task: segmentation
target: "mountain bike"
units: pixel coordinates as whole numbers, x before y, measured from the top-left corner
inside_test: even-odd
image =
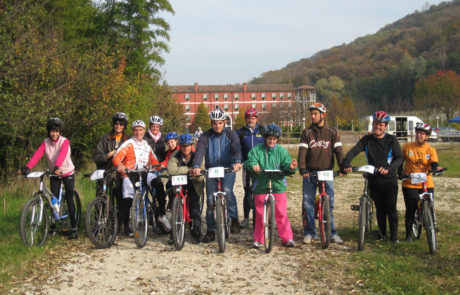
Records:
[[[213,203],[214,201],[213,211],[214,217],[216,221],[216,227],[217,237],[219,248],[219,252],[224,252],[226,247],[226,239],[228,238],[230,231],[230,223],[228,219],[227,210],[227,199],[226,192],[223,191],[222,184],[222,180],[224,177],[225,173],[229,173],[233,171],[232,168],[217,167],[213,167],[206,170],[207,176],[209,178],[215,178],[217,181],[217,191],[213,193]]]
[[[359,229],[358,246],[358,250],[363,250],[365,245],[365,239],[366,235],[372,232],[372,226],[374,213],[374,209],[373,200],[369,194],[368,185],[368,179],[369,175],[377,174],[377,172],[374,166],[370,165],[366,165],[359,167],[352,167],[352,172],[362,172],[365,180],[363,192],[362,196],[359,199],[359,205],[351,205],[351,210],[355,211],[359,211],[358,220]]]
[[[46,241],[49,234],[54,234],[54,230],[50,230],[50,225],[56,225],[61,234],[67,234],[70,230],[70,222],[68,206],[65,200],[64,192],[62,183],[57,197],[52,194],[49,188],[45,184],[44,177],[60,177],[48,171],[44,172],[31,172],[25,177],[30,178],[40,178],[39,190],[33,194],[32,199],[27,202],[22,211],[20,223],[20,232],[21,238],[26,246],[42,246]],[[76,224],[78,228],[80,223],[81,207],[80,198],[75,190],[73,196],[75,206]]]
[[[323,171],[301,171],[301,174],[305,173],[309,173],[311,177],[317,177],[318,181],[317,186],[319,190],[319,194],[315,197],[315,219],[318,219],[319,228],[321,245],[323,249],[327,248],[329,246],[331,238],[331,221],[330,202],[330,198],[326,191],[325,187],[326,181],[333,181],[333,178],[339,174],[330,170],[325,170]],[[305,228],[307,224],[306,213],[302,205],[302,212],[304,227]]]
[[[117,172],[116,169],[109,169],[107,170],[97,170],[92,173],[83,175],[84,177],[88,177],[92,180],[97,180],[102,179],[103,182],[101,195],[92,200],[89,204],[86,211],[86,231],[91,242],[98,248],[108,248],[115,242],[118,232],[118,224],[117,211],[116,196],[114,195],[115,189],[115,180],[113,179],[107,187],[107,178]]]
[[[402,175],[401,179],[410,179],[412,184],[417,184],[422,183],[422,188],[418,196],[419,198],[417,208],[415,215],[414,222],[412,226],[412,234],[415,238],[419,239],[421,235],[422,224],[425,229],[427,234],[427,240],[429,248],[431,254],[435,253],[437,248],[436,233],[436,227],[434,207],[434,198],[433,193],[427,191],[426,183],[427,177],[431,173],[436,176],[441,175],[443,171],[447,170],[447,168],[443,168],[442,170],[438,171],[429,169],[427,173],[413,173]]]

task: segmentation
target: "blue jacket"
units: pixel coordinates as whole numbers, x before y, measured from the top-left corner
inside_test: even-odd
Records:
[[[237,133],[225,127],[221,133],[217,133],[211,128],[205,132],[200,136],[197,144],[196,151],[192,166],[194,168],[199,168],[204,157],[205,159],[205,168],[216,167],[224,167],[228,168],[232,167],[234,163],[241,163],[242,161],[241,147]]]
[[[259,144],[264,143],[264,138],[261,132],[262,132],[262,127],[258,123],[252,132],[249,127],[246,126],[241,128],[236,131],[239,137],[241,146],[241,149],[243,157],[243,161],[246,161],[248,158],[248,154],[250,150],[254,147]]]

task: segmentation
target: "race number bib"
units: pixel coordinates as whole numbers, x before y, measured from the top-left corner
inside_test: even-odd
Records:
[[[105,170],[97,170],[93,172],[90,177],[91,180],[95,180],[102,179],[104,178],[104,174]]]
[[[323,171],[318,171],[317,173],[319,182],[320,181],[333,181],[333,171],[331,170],[327,170]]]
[[[187,175],[176,175],[171,177],[171,182],[172,186],[177,186],[186,185],[187,183]]]
[[[43,172],[32,172],[28,174],[27,177],[28,178],[36,178],[40,177],[45,173]]]
[[[427,181],[427,174],[425,173],[411,173],[410,176],[412,185],[413,184],[417,184],[422,183]]]
[[[208,173],[208,177],[211,178],[224,178],[224,167],[212,167],[214,168],[209,168]]]
[[[376,173],[375,172],[375,167],[371,165],[365,165],[358,168],[359,173],[360,172],[364,172],[372,174]]]

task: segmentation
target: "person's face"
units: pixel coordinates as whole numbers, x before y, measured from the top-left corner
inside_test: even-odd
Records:
[[[160,125],[156,124],[151,124],[149,127],[150,132],[154,135],[157,135],[160,131]]]
[[[177,146],[177,140],[175,139],[171,139],[167,141],[167,145],[170,151],[171,150],[175,150]]]
[[[225,126],[225,121],[221,120],[219,121],[213,121],[211,122],[212,128],[216,133],[221,133]]]
[[[142,127],[136,127],[134,128],[133,129],[133,134],[134,138],[136,138],[138,140],[142,140],[144,136],[145,132],[145,129]]]
[[[271,148],[273,148],[276,144],[278,140],[278,138],[274,136],[268,136],[265,141],[267,146]]]
[[[52,140],[55,141],[59,138],[60,134],[60,131],[56,130],[50,130],[49,135]]]
[[[187,157],[191,153],[192,149],[192,145],[182,145],[181,144],[180,149],[183,155]]]
[[[416,140],[418,144],[423,145],[429,137],[424,131],[419,130],[417,131],[416,132]]]
[[[375,137],[380,138],[384,137],[387,124],[382,122],[375,122],[374,120],[372,127],[373,125],[372,131]]]
[[[310,112],[312,124],[318,124],[320,123],[322,118],[323,118],[322,113],[317,110],[311,110]]]
[[[256,126],[258,119],[257,117],[246,117],[245,120],[248,127],[253,129]]]
[[[118,134],[123,132],[124,128],[125,128],[123,122],[119,121],[116,121],[113,125],[113,127],[114,131]]]

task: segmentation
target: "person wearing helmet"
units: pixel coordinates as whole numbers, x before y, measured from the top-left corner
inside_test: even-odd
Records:
[[[401,149],[396,137],[386,133],[386,129],[390,121],[390,117],[385,111],[378,111],[373,114],[372,133],[361,138],[358,142],[347,154],[343,162],[343,167],[345,172],[351,172],[352,170],[350,165],[353,158],[361,152],[365,152],[368,164],[373,165],[379,172],[369,176],[369,191],[374,201],[376,209],[377,220],[380,234],[378,240],[387,240],[386,221],[388,217],[390,232],[390,238],[393,243],[399,242],[397,238],[398,216],[396,207],[398,188],[397,176],[398,168],[402,163],[403,159]]]
[[[201,127],[198,127],[194,135],[194,136],[197,141],[198,139],[203,133],[203,132]]]
[[[74,178],[74,165],[71,159],[70,141],[61,135],[63,124],[59,118],[50,118],[47,123],[46,127],[47,127],[48,136],[41,144],[27,164],[18,171],[19,174],[25,175],[29,174],[34,167],[45,154],[48,160],[48,167],[50,171],[54,171],[55,175],[61,176],[60,178],[54,177],[50,177],[50,185],[52,194],[58,197],[61,186],[61,182],[64,183],[65,191],[65,197],[69,212],[71,225],[69,239],[78,239],[78,233],[77,222],[75,216],[75,206],[73,196],[75,179]],[[52,223],[50,231],[53,235],[56,230],[56,225]]]
[[[239,136],[243,160],[245,162],[248,158],[248,154],[251,149],[257,145],[264,143],[264,139],[262,135],[262,127],[258,123],[258,113],[256,109],[252,108],[248,108],[245,113],[246,126],[241,128],[236,131]],[[244,195],[243,202],[244,218],[241,223],[241,228],[246,228],[249,223],[249,215],[250,211],[253,206],[250,202],[251,186],[251,173],[246,173],[246,169],[243,169],[242,174],[243,179]]]
[[[430,169],[441,171],[442,167],[439,166],[437,152],[435,148],[426,142],[431,134],[432,130],[431,126],[420,122],[416,124],[415,128],[416,134],[415,141],[404,144],[402,151],[404,166],[404,174],[416,173],[420,172],[425,173]],[[402,184],[402,188],[406,210],[405,215],[406,242],[412,242],[411,231],[419,198],[418,195],[423,184],[412,184],[409,179],[405,179]],[[427,175],[427,191],[434,194],[434,184],[432,174]]]
[[[168,164],[168,171],[169,175],[188,175],[192,177],[193,173],[192,164],[196,153],[193,150],[194,138],[188,134],[182,134],[179,138],[180,149],[172,154]],[[191,220],[193,221],[191,230],[192,240],[194,244],[200,243],[201,237],[201,218],[200,201],[201,197],[204,193],[204,176],[199,176],[190,178],[186,186],[189,200],[189,209]],[[200,165],[200,169],[205,169],[204,161],[203,159]]]
[[[328,125],[325,120],[326,114],[326,107],[320,103],[314,103],[309,107],[312,124],[307,128],[303,130],[300,141],[298,156],[299,166],[300,172],[303,178],[303,185],[302,190],[303,194],[302,207],[303,205],[304,231],[304,243],[309,244],[316,238],[315,215],[315,207],[314,207],[318,182],[317,177],[311,177],[309,172],[325,170],[332,170],[334,167],[334,154],[340,168],[342,167],[343,155],[343,149],[340,135],[336,129]],[[335,229],[333,216],[334,202],[334,190],[333,181],[326,181],[326,192],[329,196],[330,200],[331,222],[331,242],[340,243],[344,242],[337,233]]]
[[[196,151],[192,166],[194,168],[193,173],[196,177],[201,174],[201,164],[204,158],[206,169],[213,167],[218,167],[233,168],[233,172],[225,174],[222,183],[223,189],[227,196],[228,206],[228,216],[231,220],[231,232],[239,233],[240,227],[238,219],[238,213],[237,204],[233,189],[236,173],[242,166],[242,157],[240,144],[238,135],[233,131],[225,127],[225,121],[228,115],[218,108],[210,112],[211,128],[202,134],[199,139],[197,144]],[[209,243],[215,239],[215,219],[213,215],[213,193],[217,188],[217,183],[216,179],[206,177],[207,208],[206,215],[207,233],[203,240],[204,243]]]
[[[145,134],[144,138],[152,149],[156,157],[160,163],[164,161],[167,153],[165,142],[165,137],[161,131],[161,127],[164,122],[161,117],[156,115],[152,115],[149,119],[149,128]],[[161,178],[156,176],[160,175],[158,173],[153,175],[154,177],[148,179],[149,188],[150,187],[155,189],[156,195],[158,202],[158,208],[160,216],[159,220],[162,225],[164,230],[167,232],[171,229],[169,220],[167,219],[166,212],[166,195],[164,183],[163,183]],[[149,175],[152,177],[152,174]]]
[[[244,163],[244,168],[253,173],[254,184],[253,188],[256,217],[253,236],[254,240],[253,248],[260,248],[264,243],[264,235],[263,218],[264,200],[268,190],[268,176],[264,173],[260,173],[262,169],[267,170],[280,170],[286,173],[295,173],[298,165],[297,160],[291,158],[289,152],[284,148],[277,144],[281,133],[280,127],[274,124],[263,127],[264,143],[256,146],[249,151],[248,158]],[[287,214],[286,184],[284,176],[275,176],[272,181],[273,194],[275,198],[275,216],[278,233],[284,246],[289,247],[294,247],[293,235]]]
[[[142,169],[148,165],[159,165],[159,163],[150,147],[144,138],[145,132],[145,123],[140,120],[136,120],[131,124],[133,135],[133,137],[124,142],[115,153],[112,160],[113,166],[117,168],[123,179],[122,184],[123,206],[123,212],[121,212],[121,219],[124,226],[124,233],[129,236],[132,236],[132,231],[129,227],[129,210],[132,204],[132,200],[135,192],[133,182],[137,181],[137,179],[130,179],[124,172],[126,168],[131,169]]]

